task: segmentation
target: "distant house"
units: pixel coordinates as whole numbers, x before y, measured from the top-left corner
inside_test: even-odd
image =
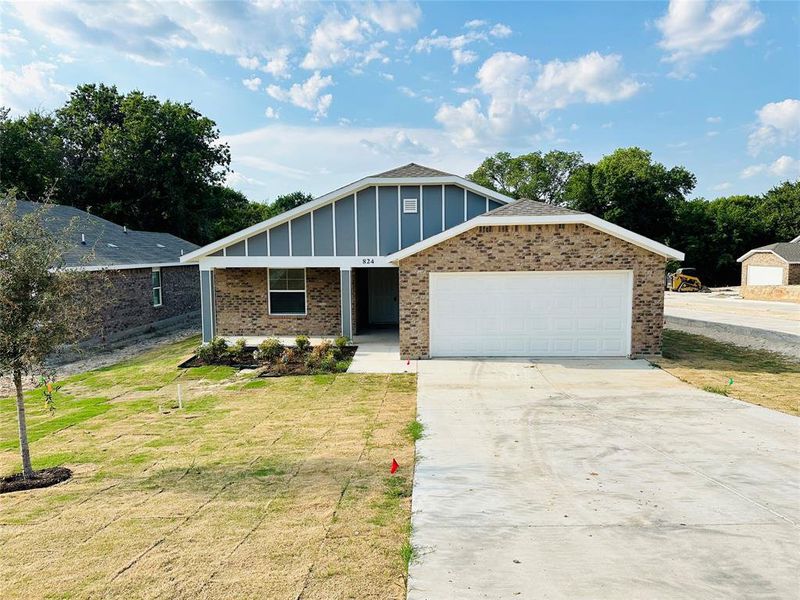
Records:
[[[741,296],[748,299],[777,300],[795,302],[800,302],[800,235],[789,242],[775,243],[751,250],[737,260],[742,264],[741,277]]]
[[[775,286],[800,285],[800,235],[789,242],[775,243],[751,250],[737,260],[742,264],[741,281],[742,287],[749,286]]]
[[[171,234],[131,230],[73,207],[61,205],[48,205],[45,225],[55,231],[63,231],[74,219],[75,225],[70,231],[75,240],[66,258],[68,268],[93,272],[104,272],[107,280],[102,293],[111,296],[108,302],[101,303],[90,337],[107,341],[133,336],[151,330],[168,328],[182,324],[192,325],[200,322],[199,270],[196,265],[181,265],[180,257],[195,250],[199,247]],[[40,204],[18,200],[16,204],[17,215],[21,216],[36,209]]]

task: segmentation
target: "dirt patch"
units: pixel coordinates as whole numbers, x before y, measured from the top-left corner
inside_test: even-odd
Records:
[[[33,477],[29,478],[25,478],[19,473],[0,478],[0,494],[49,487],[67,480],[72,477],[72,471],[64,467],[54,467],[36,471]]]

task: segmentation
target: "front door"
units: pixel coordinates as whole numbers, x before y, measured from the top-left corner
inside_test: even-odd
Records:
[[[368,302],[369,324],[374,325],[399,325],[399,274],[397,268],[372,268],[367,270],[368,276]]]

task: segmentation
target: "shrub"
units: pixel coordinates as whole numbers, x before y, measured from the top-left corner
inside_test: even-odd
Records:
[[[344,349],[349,343],[349,339],[345,336],[339,336],[335,338],[334,343],[336,347],[340,350]]]
[[[244,360],[248,359],[250,354],[247,350],[246,345],[246,340],[243,338],[239,338],[233,345],[228,348],[228,352],[237,360]]]
[[[298,354],[298,350],[287,346],[284,350],[281,356],[281,363],[287,364],[296,360]]]
[[[319,367],[321,371],[328,372],[336,372],[337,362],[333,352],[329,352],[323,356],[319,363]]]
[[[218,336],[213,338],[210,342],[203,344],[197,348],[196,353],[198,357],[204,362],[208,364],[219,362],[228,352],[228,344],[223,338]]]
[[[295,338],[295,342],[297,349],[301,352],[306,352],[310,346],[310,341],[307,335],[299,335]]]
[[[259,353],[259,357],[269,362],[273,362],[280,358],[284,351],[284,345],[276,338],[268,338],[259,345],[258,349]]]

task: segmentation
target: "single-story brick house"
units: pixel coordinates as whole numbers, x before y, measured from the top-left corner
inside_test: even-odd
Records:
[[[296,208],[185,255],[180,261],[200,265],[204,341],[218,334],[226,337],[284,335],[350,336],[378,327],[397,327],[402,358],[457,356],[640,356],[660,353],[663,322],[663,283],[666,260],[684,258],[680,252],[591,215],[531,200],[517,201],[461,177],[412,163],[350,184]]]
[[[105,298],[90,326],[90,338],[104,342],[137,335],[147,331],[200,322],[200,298],[199,271],[196,265],[185,265],[180,262],[181,255],[197,250],[198,246],[173,235],[164,233],[131,230],[71,206],[50,204],[46,208],[45,226],[59,233],[67,229],[75,240],[66,257],[66,268],[104,274],[101,291]],[[35,210],[40,204],[28,201],[16,200],[16,211],[19,216]]]
[[[736,260],[742,264],[741,277],[741,286],[775,286],[800,285],[800,235],[790,242],[776,243],[753,249]]]

